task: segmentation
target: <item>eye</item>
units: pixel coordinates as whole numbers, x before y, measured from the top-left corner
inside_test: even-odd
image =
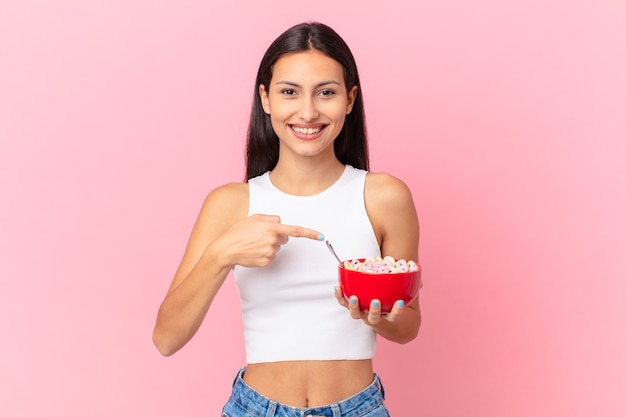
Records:
[[[332,90],[328,89],[323,89],[325,90],[320,91],[319,95],[323,97],[331,97],[336,93]]]
[[[283,89],[282,91],[281,89],[281,94],[282,94],[286,96],[292,96],[296,94],[295,90],[291,89]]]

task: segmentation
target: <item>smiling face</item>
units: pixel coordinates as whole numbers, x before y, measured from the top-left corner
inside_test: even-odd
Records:
[[[333,142],[343,127],[346,115],[350,113],[357,93],[357,86],[353,87],[348,91],[345,85],[343,67],[335,60],[316,50],[287,54],[277,60],[273,67],[272,77],[268,87],[259,85],[259,92],[264,111],[269,114],[272,126],[280,141],[280,155],[284,157],[288,154],[306,157],[334,155]]]

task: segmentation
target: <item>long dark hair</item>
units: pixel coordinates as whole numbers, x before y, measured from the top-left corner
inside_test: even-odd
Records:
[[[343,128],[334,142],[335,154],[341,163],[365,170],[369,170],[369,161],[362,92],[355,60],[347,44],[334,30],[323,24],[315,22],[309,22],[296,25],[284,32],[270,45],[260,64],[256,79],[252,109],[247,134],[246,157],[246,181],[274,168],[278,162],[279,150],[279,140],[272,127],[269,115],[264,112],[259,95],[259,86],[264,85],[268,91],[275,62],[285,54],[310,50],[317,50],[332,58],[341,64],[344,70],[344,80],[348,92],[352,87],[357,86],[357,95],[351,111],[346,117]]]

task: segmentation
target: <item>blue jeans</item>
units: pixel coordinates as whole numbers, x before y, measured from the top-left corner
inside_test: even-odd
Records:
[[[222,411],[222,417],[317,417],[389,417],[389,413],[383,403],[384,397],[384,389],[379,377],[375,375],[374,380],[368,387],[351,397],[336,403],[321,407],[309,408],[301,408],[288,406],[265,397],[251,388],[243,381],[242,376],[246,368],[242,368],[233,382],[233,388],[231,396]]]

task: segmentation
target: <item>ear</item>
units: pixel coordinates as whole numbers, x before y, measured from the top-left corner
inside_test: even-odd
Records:
[[[358,93],[358,88],[357,86],[353,86],[348,92],[347,99],[348,97],[348,102],[346,112],[346,114],[350,114],[352,110],[355,101]]]
[[[264,112],[269,115],[270,114],[270,110],[268,94],[263,84],[259,84],[259,94]]]

